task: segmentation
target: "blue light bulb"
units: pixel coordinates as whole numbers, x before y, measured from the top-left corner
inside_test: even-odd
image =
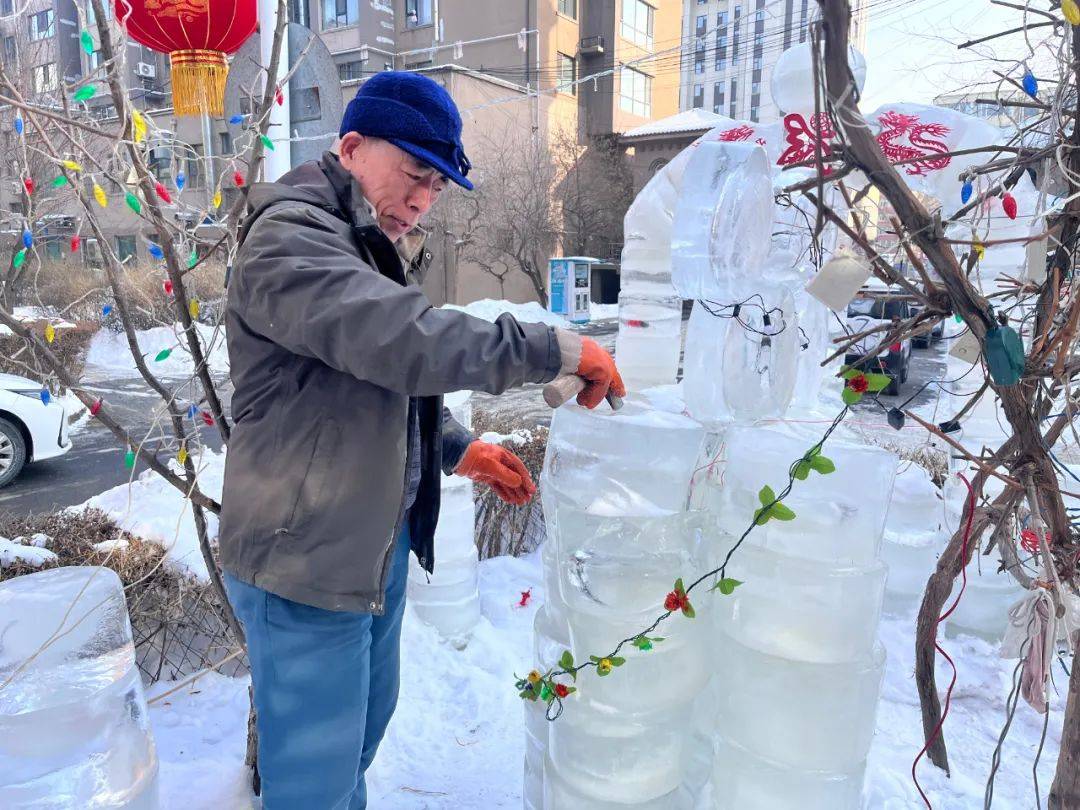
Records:
[[[111,314],[112,310],[112,305],[103,305],[102,311],[103,317],[107,317]]]
[[[182,191],[186,183],[186,178],[184,172],[178,172],[175,179],[176,186],[179,191]]]
[[[24,229],[22,236],[22,240],[24,248],[28,250],[32,248],[33,244],[33,238],[31,233],[29,229]]]
[[[148,249],[151,256],[156,259],[160,260],[164,258],[164,254],[162,248],[156,244],[152,242],[148,244]]]
[[[1022,81],[1022,85],[1026,93],[1033,98],[1037,98],[1038,88],[1038,83],[1036,79],[1029,69],[1026,69]]]
[[[48,390],[43,388],[39,395],[42,402],[47,405],[51,402],[51,396]]]
[[[22,135],[24,131],[24,126],[23,121],[21,117],[17,116],[14,120],[14,128],[17,134]]]
[[[230,117],[229,119],[229,123],[234,125],[238,125],[242,123],[244,119],[242,115],[237,114]]]
[[[961,197],[962,203],[966,204],[971,198],[973,191],[973,187],[970,181],[966,181],[963,185],[961,191]]]

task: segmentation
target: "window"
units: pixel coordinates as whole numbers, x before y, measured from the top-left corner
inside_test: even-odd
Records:
[[[134,235],[116,235],[116,251],[119,261],[122,262],[130,258],[136,258],[136,240]]]
[[[695,26],[695,33],[700,38],[704,36],[706,31],[707,19],[705,15],[700,15],[696,17]]]
[[[652,77],[628,67],[622,67],[620,74],[620,109],[638,116],[651,117]]]
[[[753,61],[753,68],[755,71],[759,71],[763,69],[763,58],[760,56],[756,56]]]
[[[322,0],[323,18],[323,30],[348,26],[357,24],[359,15],[358,0]]]
[[[0,14],[5,16],[9,16],[13,14],[13,0],[0,0]]]
[[[352,61],[338,64],[339,79],[343,81],[360,80],[363,75],[364,62],[359,60]]]
[[[701,84],[695,84],[693,90],[693,102],[692,106],[695,108],[699,108],[703,107],[704,93],[704,86]]]
[[[728,21],[728,14],[725,10],[725,12],[719,12],[717,19],[717,26],[723,27],[727,25]]]
[[[559,13],[572,19],[577,19],[577,0],[558,0],[558,11]]]
[[[701,74],[705,72],[705,62],[704,58],[705,56],[704,49],[695,53],[694,68],[695,74]]]
[[[8,67],[12,68],[16,67],[18,58],[16,40],[14,36],[6,36],[3,41],[3,64]]]
[[[765,18],[765,13],[764,9],[759,9],[755,13],[754,20],[760,22],[764,22]]]
[[[90,72],[96,71],[101,66],[101,50],[96,48],[88,57],[88,67]]]
[[[760,82],[752,82],[752,95],[760,95]]]
[[[576,65],[576,60],[572,57],[562,53],[557,53],[559,92],[567,93],[572,95],[576,95],[576,85],[573,83],[577,80]]]
[[[759,119],[759,108],[756,106],[752,106],[750,114],[750,120],[756,123]]]
[[[55,32],[53,9],[48,9],[28,16],[28,37],[30,41],[36,41],[53,36]]]
[[[737,21],[741,16],[741,5],[736,5],[734,9],[734,17]]]
[[[31,85],[34,93],[46,93],[58,89],[58,83],[55,63],[48,63],[43,65],[33,67],[31,70]]]
[[[715,61],[715,70],[721,71],[726,69],[727,61],[725,57],[721,54],[717,54]]]
[[[406,22],[406,28],[412,28],[426,26],[432,24],[432,0],[405,0]]]
[[[715,82],[713,88],[713,112],[720,115],[724,102],[725,98],[721,82]]]
[[[224,155],[229,155],[233,153],[233,143],[231,135],[228,131],[219,133],[220,139],[219,149],[220,148],[219,154]]]
[[[203,153],[203,148],[202,144],[190,145],[184,152],[186,156],[185,163],[185,170],[187,187],[191,189],[204,189],[204,177],[202,157]]]
[[[621,33],[622,37],[642,47],[651,49],[653,45],[654,21],[654,8],[641,0],[622,0],[622,14]]]

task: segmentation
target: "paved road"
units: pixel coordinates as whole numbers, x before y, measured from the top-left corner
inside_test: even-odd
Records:
[[[59,458],[28,466],[14,483],[0,490],[0,510],[23,514],[45,512],[78,504],[110,488],[128,481],[132,474],[123,464],[124,451],[120,449],[113,435],[94,421],[90,420],[72,435],[73,449],[67,454]],[[158,447],[164,432],[160,420],[160,398],[149,390],[140,379],[93,383],[90,387],[91,392],[104,399],[119,421],[136,437],[146,437],[147,446]],[[221,440],[216,428],[207,427],[200,424],[199,431],[204,444],[216,450],[221,448]],[[221,386],[227,390],[220,391],[228,406],[228,386]],[[139,463],[133,473],[137,475],[145,468]]]
[[[15,483],[0,491],[0,511],[11,511],[20,514],[47,511],[81,503],[98,493],[127,481],[132,473],[123,466],[123,454],[111,434],[91,421],[73,436],[74,449],[64,457],[28,467]],[[149,435],[149,444],[156,445],[163,433],[160,425],[155,426],[158,398],[147,390],[140,380],[118,380],[95,384],[93,391],[106,400],[117,413],[122,424],[129,426],[135,435]],[[914,394],[915,398],[906,406],[916,408],[937,395],[936,386],[922,387],[929,381],[942,379],[945,371],[943,344],[939,343],[932,348],[914,350],[910,379],[897,397],[881,396],[881,402],[886,408],[902,404]],[[474,396],[474,407],[513,415],[533,424],[550,425],[551,412],[543,402],[540,385],[529,385],[498,397],[480,393]],[[582,331],[613,352],[617,328],[617,320],[605,320],[588,325]],[[206,445],[216,450],[222,445],[216,428],[200,427],[200,433]],[[886,409],[868,399],[858,406],[868,415],[877,414],[884,423]],[[223,384],[221,393],[228,406],[230,390]],[[135,472],[142,472],[141,464]]]

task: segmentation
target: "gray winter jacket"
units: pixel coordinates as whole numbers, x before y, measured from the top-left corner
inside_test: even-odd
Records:
[[[422,477],[409,517],[412,547],[423,567],[431,571],[442,462],[442,394],[469,388],[497,394],[527,382],[548,382],[559,372],[561,358],[554,329],[538,324],[522,324],[505,314],[493,324],[460,312],[433,308],[419,288],[407,285],[402,260],[372,219],[357,184],[329,152],[321,161],[303,164],[275,183],[253,185],[229,288],[226,320],[235,427],[228,447],[219,535],[221,565],[237,578],[289,599],[325,609],[382,613],[389,552],[401,526],[408,455],[407,420],[409,396],[417,396]]]

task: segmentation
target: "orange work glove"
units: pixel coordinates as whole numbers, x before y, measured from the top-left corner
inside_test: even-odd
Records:
[[[626,397],[626,390],[612,356],[595,341],[564,329],[557,329],[556,334],[563,360],[562,373],[577,375],[585,381],[585,387],[577,396],[577,404],[590,409],[596,408],[605,398],[609,392],[619,397]]]
[[[468,446],[454,473],[467,477],[478,483],[490,485],[500,499],[508,503],[520,506],[528,502],[536,492],[537,488],[524,464],[516,455],[502,446],[476,440]]]

